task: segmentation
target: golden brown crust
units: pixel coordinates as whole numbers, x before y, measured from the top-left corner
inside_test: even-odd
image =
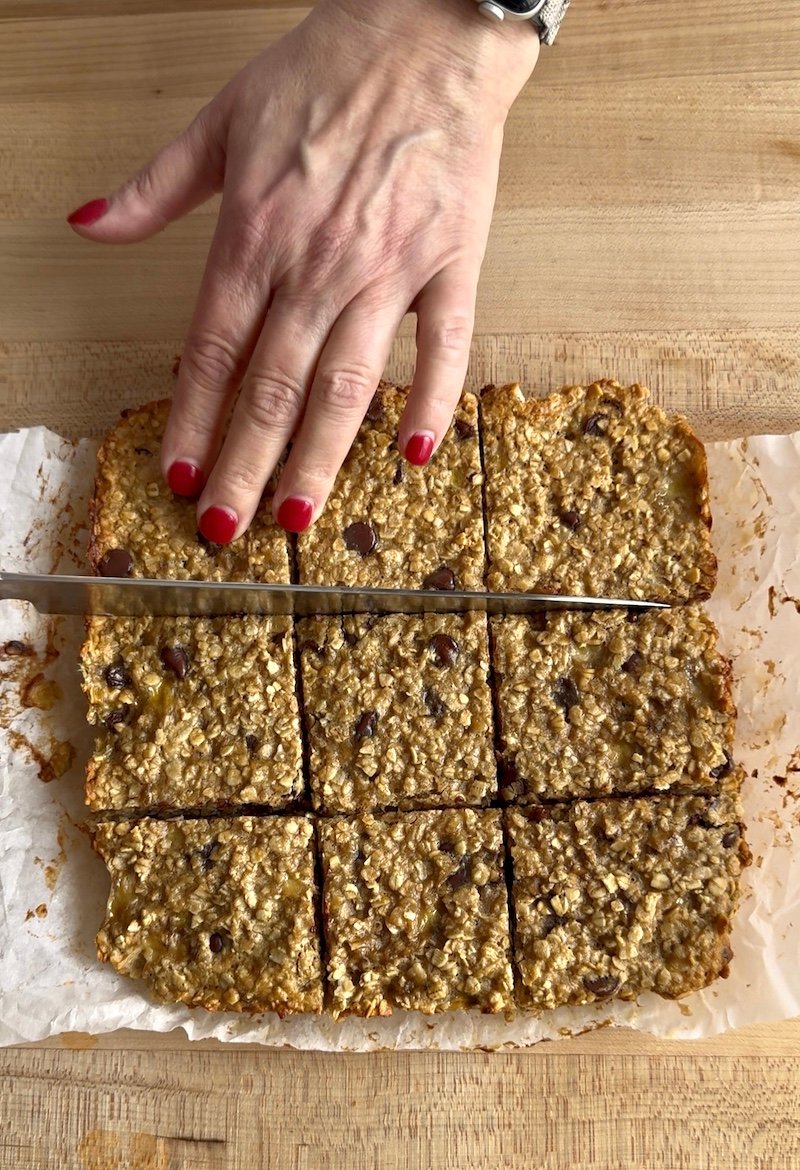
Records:
[[[122,418],[107,435],[98,452],[96,478],[90,506],[89,562],[97,574],[102,558],[110,549],[124,549],[132,556],[131,576],[211,580],[257,580],[289,582],[290,576],[287,534],[272,521],[268,491],[248,531],[232,544],[222,547],[210,544],[198,536],[194,501],[176,497],[164,483],[159,464],[160,444],[169,411],[170,400],[161,400],[124,412]]]
[[[373,587],[423,588],[430,574],[449,569],[455,588],[483,589],[485,564],[481,494],[482,473],[477,429],[477,400],[466,394],[457,407],[454,421],[427,467],[413,467],[398,452],[396,441],[398,423],[407,398],[407,391],[384,383],[378,392],[340,472],[322,515],[298,539],[298,565],[301,582]],[[354,546],[352,525],[360,525],[360,549]]]
[[[505,813],[512,855],[517,1002],[522,1006],[539,1010],[609,998],[631,999],[648,990],[673,999],[703,988],[720,976],[726,976],[732,955],[729,933],[740,895],[740,874],[751,858],[744,840],[741,807],[730,785],[725,795],[583,802],[524,810],[511,808]]]
[[[145,980],[158,1001],[183,1003],[216,1011],[295,1013],[322,1011],[321,959],[315,909],[313,827],[307,817],[250,818],[242,817],[225,820],[140,820],[98,824],[93,843],[109,869],[112,883],[105,920],[97,936],[98,958],[111,964],[120,974]]]
[[[604,380],[587,387],[568,386],[544,399],[525,399],[517,385],[489,389],[480,399],[486,480],[489,587],[498,590],[627,597],[677,603],[709,597],[716,580],[716,562],[709,536],[710,514],[704,449],[682,417],[669,418],[650,401],[645,388]]]

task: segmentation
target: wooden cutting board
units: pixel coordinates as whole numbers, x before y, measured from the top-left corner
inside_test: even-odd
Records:
[[[517,378],[538,391],[603,375],[646,382],[665,406],[685,411],[707,437],[800,428],[800,8],[768,0],[575,0],[556,48],[546,52],[510,119],[494,228],[483,275],[471,375],[473,384]],[[518,1054],[344,1056],[284,1053],[128,1033],[99,1039],[74,1035],[32,1048],[0,1050],[3,1113],[0,1166],[23,1170],[217,1170],[428,1167],[485,1170],[705,1170],[720,1167],[796,1170],[800,1163],[800,1022],[763,1026],[699,1044],[676,1044],[611,1030]],[[296,5],[246,0],[0,0],[0,429],[43,422],[66,434],[98,434],[123,406],[167,393],[215,218],[211,204],[148,244],[112,251],[89,245],[69,233],[63,216],[77,204],[108,191],[181,127],[257,48],[292,27],[305,11]],[[390,374],[403,381],[412,369],[412,335],[407,329],[395,347]]]

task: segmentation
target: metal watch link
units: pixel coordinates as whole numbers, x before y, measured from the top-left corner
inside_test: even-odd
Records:
[[[479,10],[486,18],[494,20],[529,21],[543,43],[551,45],[554,41],[570,0],[477,0]]]

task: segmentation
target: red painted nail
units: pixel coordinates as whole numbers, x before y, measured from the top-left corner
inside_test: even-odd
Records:
[[[176,495],[189,498],[198,498],[202,489],[204,477],[199,467],[187,460],[176,460],[170,466],[167,473],[167,483],[171,491]]]
[[[199,519],[199,530],[206,539],[216,544],[226,544],[231,541],[238,525],[238,517],[232,509],[216,506],[212,506],[204,511]]]
[[[277,513],[277,521],[285,530],[298,533],[304,531],[311,522],[313,511],[313,502],[307,498],[295,497],[289,497],[280,504]]]
[[[94,224],[107,212],[109,204],[107,198],[98,198],[88,202],[77,209],[69,215],[67,221],[70,225],[79,226],[88,226]]]
[[[428,432],[415,432],[406,444],[405,453],[405,458],[412,464],[419,466],[425,465],[429,460],[433,451],[434,443],[434,437]]]

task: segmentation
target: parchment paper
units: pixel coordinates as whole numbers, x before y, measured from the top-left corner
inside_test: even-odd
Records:
[[[141,985],[119,976],[96,960],[94,937],[103,915],[109,880],[83,829],[82,772],[91,745],[77,671],[82,619],[41,617],[20,602],[0,605],[0,1044],[40,1039],[66,1031],[100,1033],[123,1027],[162,1031],[183,1027],[190,1036],[329,1050],[526,1046],[610,1022],[674,1038],[706,1037],[730,1028],[800,1015],[800,844],[800,745],[800,434],[764,436],[708,446],[715,542],[720,560],[719,586],[709,607],[720,629],[723,650],[733,658],[739,716],[736,755],[749,773],[744,798],[754,863],[746,875],[745,895],[733,934],[734,959],[729,979],[675,1004],[645,994],[637,1004],[604,1004],[506,1020],[460,1012],[434,1019],[407,1012],[375,1021],[221,1015],[153,1004]],[[0,437],[0,507],[3,517],[0,562],[3,568],[58,572],[84,571],[86,534],[81,528],[94,469],[94,448],[89,442],[69,443],[41,427]]]

